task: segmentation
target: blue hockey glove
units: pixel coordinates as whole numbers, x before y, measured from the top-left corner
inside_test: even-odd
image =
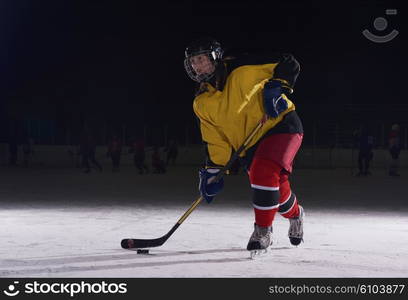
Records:
[[[263,94],[264,102],[264,107],[266,114],[270,117],[275,118],[279,116],[279,114],[286,110],[288,107],[287,101],[282,97],[283,90],[281,81],[276,80],[269,80],[264,86]]]
[[[215,177],[216,176],[217,176],[220,171],[220,169],[207,169],[203,168],[199,170],[199,191],[201,195],[207,202],[207,203],[211,203],[211,202],[217,193],[218,194],[223,188],[224,184],[224,180],[222,177],[219,181],[215,182],[211,182],[210,179]]]

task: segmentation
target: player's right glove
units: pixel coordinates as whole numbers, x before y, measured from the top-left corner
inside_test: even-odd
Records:
[[[282,82],[278,80],[269,80],[264,86],[263,94],[264,102],[264,108],[266,113],[269,117],[276,118],[280,115],[279,114],[286,110],[288,107],[287,101],[282,97],[283,89]]]
[[[222,178],[217,181],[211,181],[217,176],[220,171],[220,169],[210,168],[209,169],[201,168],[199,171],[199,191],[201,195],[207,202],[207,203],[211,203],[211,202],[216,195],[217,194],[223,189],[224,183],[224,179]]]

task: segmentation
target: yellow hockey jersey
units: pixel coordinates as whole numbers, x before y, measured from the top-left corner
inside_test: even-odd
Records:
[[[233,151],[237,150],[243,143],[245,139],[256,126],[265,113],[263,106],[263,87],[266,82],[272,78],[276,78],[275,70],[278,63],[269,63],[267,64],[243,65],[238,67],[229,74],[221,91],[216,89],[211,83],[205,83],[208,90],[196,96],[193,103],[193,108],[196,115],[200,121],[200,128],[203,141],[206,142],[209,159],[212,163],[218,166],[225,166],[229,160]],[[247,149],[254,145],[258,141],[272,128],[282,121],[284,116],[295,109],[295,105],[289,100],[285,94],[282,95],[289,107],[276,118],[269,118],[262,128],[254,137],[248,146]],[[280,76],[280,79],[293,84],[294,82]],[[240,156],[244,156],[246,151],[243,151]]]

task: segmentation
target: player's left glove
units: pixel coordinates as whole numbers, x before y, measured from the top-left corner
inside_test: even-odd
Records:
[[[224,179],[222,178],[217,181],[212,181],[218,174],[220,171],[220,169],[210,168],[209,169],[201,168],[199,171],[199,191],[201,195],[207,202],[208,203],[210,203],[216,195],[217,194],[223,189],[224,183]]]
[[[279,116],[279,114],[286,110],[288,107],[287,101],[282,97],[283,89],[281,81],[277,80],[271,80],[265,83],[263,93],[264,107],[266,114],[270,117],[275,118]]]

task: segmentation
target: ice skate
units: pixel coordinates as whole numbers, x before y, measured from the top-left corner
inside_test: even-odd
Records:
[[[289,220],[290,224],[288,234],[289,239],[292,245],[297,246],[303,241],[303,227],[304,211],[303,207],[299,205],[299,216],[294,218],[290,218]]]
[[[250,256],[253,260],[256,256],[267,252],[267,248],[272,244],[271,233],[272,235],[272,226],[267,227],[263,227],[259,226],[256,224],[254,224],[254,231],[251,236],[247,246],[247,250],[250,251]]]

